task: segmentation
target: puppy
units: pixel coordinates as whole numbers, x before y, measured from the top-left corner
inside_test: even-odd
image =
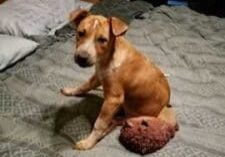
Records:
[[[74,59],[77,64],[82,67],[89,67],[95,64],[95,72],[91,78],[85,83],[78,87],[60,89],[62,93],[67,96],[73,96],[83,94],[101,85],[103,86],[104,96],[104,101],[101,110],[93,127],[91,134],[86,138],[76,143],[75,148],[81,150],[85,150],[91,148],[112,129],[112,121],[115,114],[122,107],[127,117],[151,116],[158,117],[175,126],[176,122],[175,115],[171,107],[168,106],[170,98],[170,88],[167,80],[163,73],[150,61],[124,38],[124,35],[128,28],[127,24],[115,17],[108,18],[97,15],[91,15],[85,10],[80,9],[72,12],[70,18],[77,27],[76,44],[76,50],[74,54]]]

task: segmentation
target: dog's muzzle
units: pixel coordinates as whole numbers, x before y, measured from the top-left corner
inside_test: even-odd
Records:
[[[89,59],[89,57],[80,55],[75,55],[75,59],[74,57],[76,63],[81,67],[88,67],[92,66],[92,64]]]

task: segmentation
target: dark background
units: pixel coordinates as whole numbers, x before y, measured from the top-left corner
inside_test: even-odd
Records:
[[[186,1],[189,7],[194,10],[198,11],[198,12],[210,15],[215,15],[221,17],[225,17],[225,0],[176,0],[179,1]],[[158,6],[162,4],[167,4],[168,0],[145,0],[151,3],[155,6]]]

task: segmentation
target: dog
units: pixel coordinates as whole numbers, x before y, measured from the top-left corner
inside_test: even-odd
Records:
[[[86,150],[91,148],[108,133],[112,130],[112,122],[115,114],[122,108],[124,111],[127,118],[143,116],[151,116],[160,118],[174,126],[176,126],[176,118],[173,109],[169,106],[170,94],[170,88],[167,79],[157,66],[153,62],[148,59],[125,39],[124,35],[128,29],[128,25],[123,21],[115,17],[111,17],[107,18],[99,15],[91,15],[88,11],[81,9],[73,11],[70,15],[70,20],[77,26],[76,45],[74,57],[75,62],[81,67],[89,67],[95,64],[95,72],[90,79],[79,87],[66,87],[61,89],[61,93],[67,96],[74,96],[84,94],[91,90],[101,86],[103,87],[104,97],[104,101],[102,107],[93,127],[92,131],[88,137],[76,143],[74,148],[81,150]]]

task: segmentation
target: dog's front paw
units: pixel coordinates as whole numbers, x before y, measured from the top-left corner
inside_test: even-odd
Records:
[[[74,147],[75,149],[80,150],[87,150],[92,148],[94,144],[93,144],[88,140],[82,140],[78,142],[77,142]]]
[[[78,90],[79,89],[74,88],[66,87],[62,89],[60,89],[60,91],[61,93],[66,96],[74,96],[80,94]]]

